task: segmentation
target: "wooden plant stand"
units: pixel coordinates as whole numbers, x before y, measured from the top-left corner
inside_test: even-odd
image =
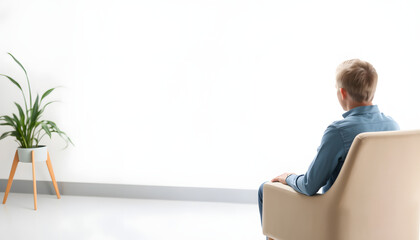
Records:
[[[3,204],[5,204],[8,196],[8,194],[11,188],[13,180],[19,161],[18,151],[16,151],[13,162],[5,193],[3,201]],[[56,194],[58,199],[62,198],[61,197],[59,191],[58,186],[56,182],[55,177],[51,163],[49,152],[47,152],[47,158],[46,163],[51,177]],[[32,151],[32,169],[33,181],[34,201],[34,210],[37,210],[37,194],[36,183],[35,170],[34,151]]]

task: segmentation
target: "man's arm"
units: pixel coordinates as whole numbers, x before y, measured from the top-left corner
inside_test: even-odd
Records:
[[[344,154],[344,145],[342,137],[339,132],[338,129],[332,126],[329,126],[324,133],[321,144],[318,148],[317,154],[305,174],[299,175],[292,174],[284,179],[292,188],[301,193],[310,196],[316,194],[321,187],[325,185],[330,177],[337,166],[340,160]]]
[[[284,184],[287,185],[286,179],[288,179],[286,178],[293,174],[296,174],[294,173],[284,173],[272,179],[271,182],[279,182]]]

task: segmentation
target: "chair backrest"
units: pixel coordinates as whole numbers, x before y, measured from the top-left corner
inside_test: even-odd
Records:
[[[325,195],[330,197],[335,226],[330,227],[336,231],[337,239],[392,239],[419,240],[419,220],[420,180],[420,130],[412,131],[373,132],[359,134],[354,141],[341,171],[334,185]]]

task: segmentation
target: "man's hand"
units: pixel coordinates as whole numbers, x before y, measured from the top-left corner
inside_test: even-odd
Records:
[[[286,185],[287,185],[286,180],[286,178],[290,175],[295,173],[284,173],[272,179],[271,182],[280,182]]]

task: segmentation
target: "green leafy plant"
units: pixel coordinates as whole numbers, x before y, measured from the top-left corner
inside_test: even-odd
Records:
[[[0,74],[2,76],[8,79],[21,91],[24,102],[24,108],[18,103],[14,103],[18,110],[18,114],[6,115],[0,116],[0,125],[13,127],[13,130],[5,132],[0,136],[0,140],[10,136],[15,137],[20,147],[25,148],[30,148],[37,147],[44,136],[48,135],[51,139],[53,133],[58,134],[66,143],[66,148],[70,142],[73,146],[74,144],[65,132],[61,131],[54,122],[47,120],[40,120],[47,106],[57,101],[44,102],[45,98],[57,88],[53,88],[49,89],[43,93],[40,98],[38,93],[35,100],[33,102],[30,82],[26,71],[22,64],[10,53],[8,53],[19,66],[21,67],[25,74],[28,87],[29,97],[29,106],[24,91],[19,83],[8,75]]]

